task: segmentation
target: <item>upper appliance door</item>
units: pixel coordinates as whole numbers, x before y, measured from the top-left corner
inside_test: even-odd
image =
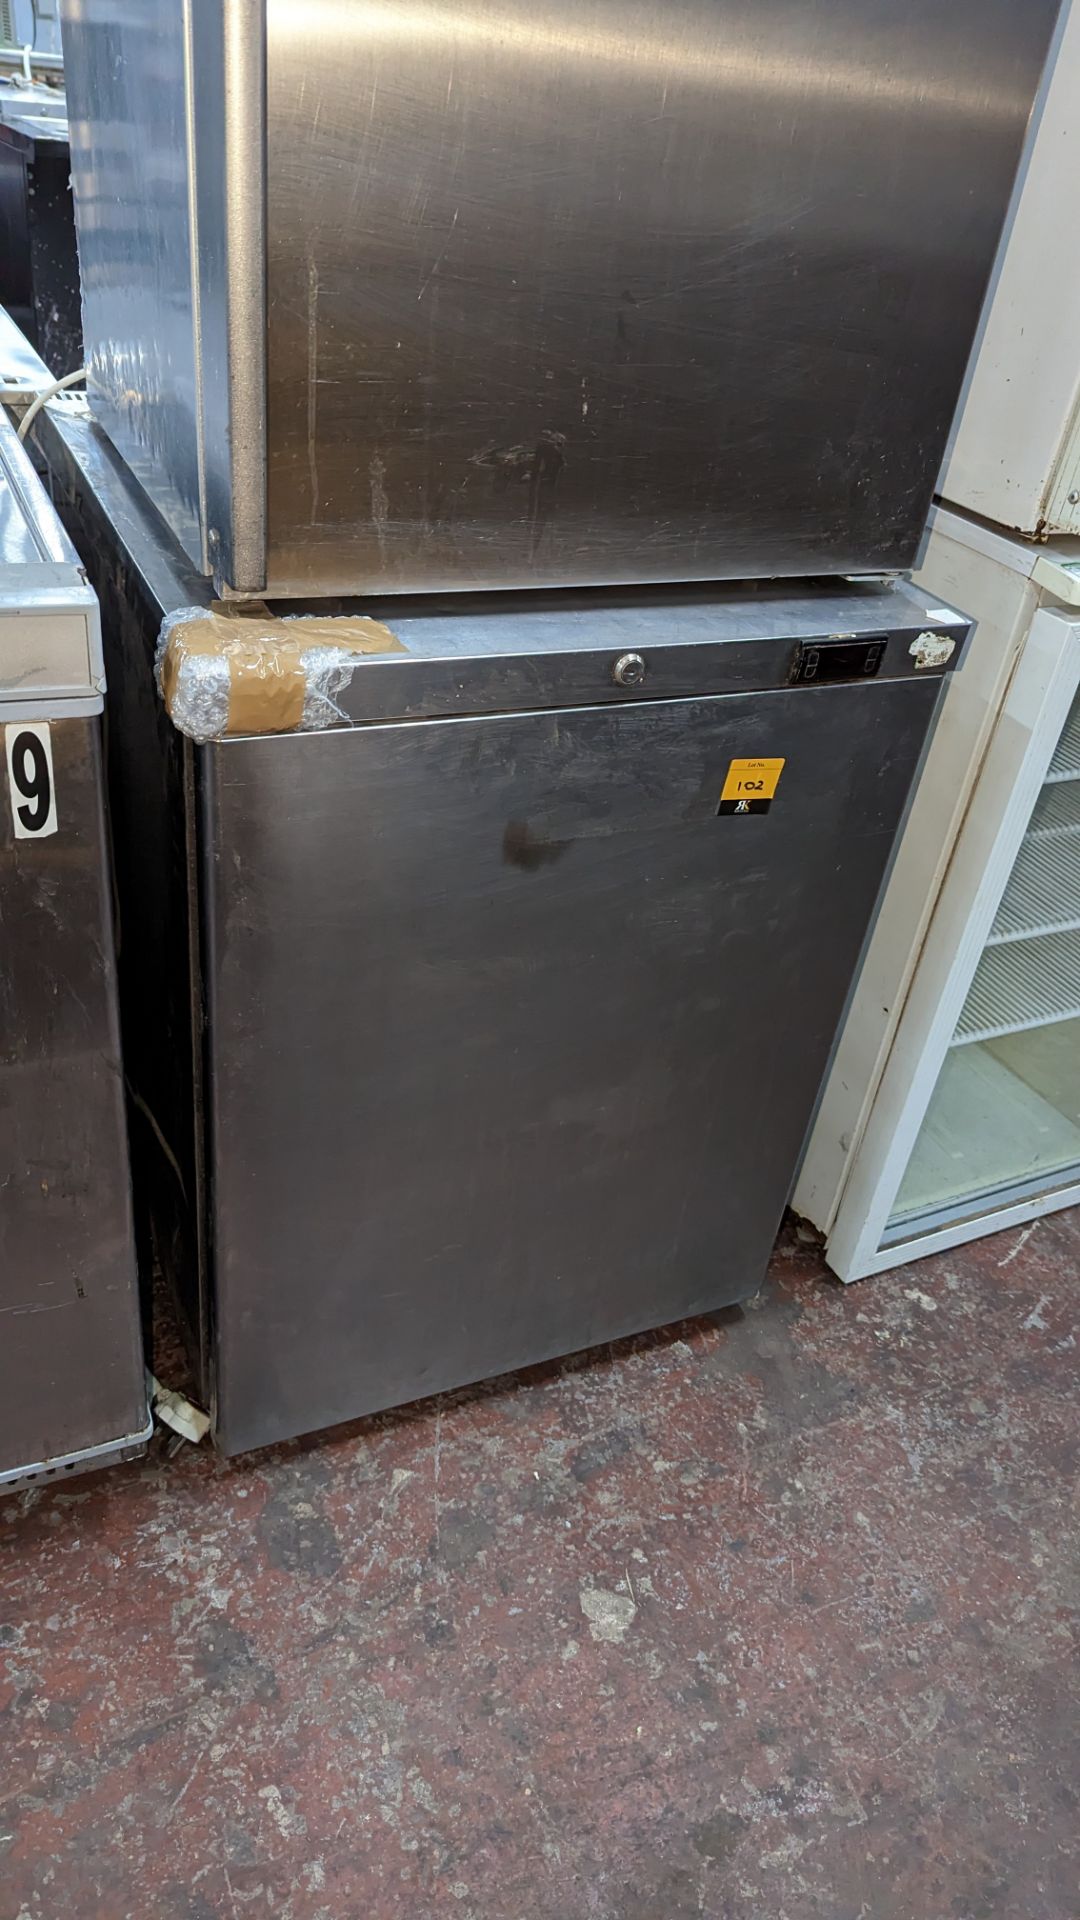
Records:
[[[268,488],[269,590],[277,595],[512,585],[599,584],[899,569],[910,563],[923,526],[1055,18],[1056,0],[664,0],[267,0]]]
[[[1080,533],[1080,349],[1075,318],[1080,308],[1080,249],[1071,242],[1080,211],[1080,3],[1067,0],[1045,90],[1031,129],[1025,163],[1001,252],[994,285],[939,489],[946,501],[1026,534]]]
[[[642,582],[902,569],[915,555],[1059,4],[1052,0],[664,0],[199,0],[64,0],[65,53],[89,388],[95,411],[196,565],[236,593],[300,594]]]

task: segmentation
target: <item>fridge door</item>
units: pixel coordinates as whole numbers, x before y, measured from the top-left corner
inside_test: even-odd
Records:
[[[907,1000],[970,801],[1013,674],[1044,592],[1059,600],[1073,588],[1071,577],[1057,564],[1043,585],[1037,577],[1045,569],[1047,550],[1006,536],[940,506],[931,515],[926,546],[913,581],[921,590],[969,610],[976,622],[961,672],[950,677],[909,814],[825,1086],[793,1198],[794,1209],[827,1236],[832,1230]]]
[[[540,0],[489,6],[269,2],[267,10],[268,510],[270,590],[280,593],[505,585],[597,584],[900,569],[913,559],[983,297],[1057,0],[904,0]]]
[[[794,576],[905,568],[915,553],[979,313],[1059,0],[666,0],[505,0],[485,7],[452,0],[204,0],[66,0],[65,48],[92,403],[196,563],[238,592],[292,595]]]
[[[1080,1199],[1080,874],[1077,797],[1080,787],[1080,718],[1073,707],[1080,681],[1080,618],[1045,609],[1036,614],[980,774],[870,1117],[827,1244],[828,1262],[844,1281],[863,1277]]]
[[[941,686],[929,678],[422,722],[242,741],[202,750],[216,1435],[229,1453],[727,1304],[760,1284],[839,1016]],[[752,754],[783,764],[773,800],[725,800],[733,761]]]

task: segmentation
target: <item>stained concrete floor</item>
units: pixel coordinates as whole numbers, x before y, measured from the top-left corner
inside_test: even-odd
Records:
[[[758,1302],[732,1312],[228,1465],[188,1449],[70,1487],[0,1501],[0,1913],[4,1920],[344,1920],[437,1915],[476,1920],[1059,1920],[1079,1915],[1076,1309],[1080,1216],[1067,1214],[844,1292],[789,1229]]]

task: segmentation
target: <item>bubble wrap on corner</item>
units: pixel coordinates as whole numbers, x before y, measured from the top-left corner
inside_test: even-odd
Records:
[[[353,719],[338,705],[338,697],[348,686],[363,657],[352,650],[326,646],[313,646],[303,650],[306,679],[302,730],[320,730],[337,725],[354,725]]]
[[[227,729],[231,680],[227,656],[191,654],[182,658],[173,692],[170,716],[179,730],[202,745],[224,738]],[[354,722],[338,703],[338,698],[348,685],[363,656],[350,649],[315,645],[301,651],[305,675],[305,693],[300,730],[313,731]],[[162,667],[171,633],[177,624],[199,617],[201,609],[180,609],[167,616],[161,627],[156,655],[156,674],[159,689],[162,693]]]
[[[227,660],[222,656],[204,656],[188,655],[181,663],[175,686],[171,708],[171,718],[178,729],[201,744],[222,738],[227,725],[230,688],[230,674]],[[170,636],[175,626],[202,617],[206,610],[198,608],[181,608],[166,616],[160,631],[156,653],[155,670],[159,693],[164,697],[162,670]]]

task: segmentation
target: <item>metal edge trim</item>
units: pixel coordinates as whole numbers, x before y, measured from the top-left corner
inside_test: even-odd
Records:
[[[213,1360],[212,1318],[213,1314],[212,1253],[209,1230],[211,1202],[208,1174],[210,1151],[207,1135],[209,1106],[208,1089],[211,1069],[208,1051],[207,976],[202,944],[207,915],[202,895],[199,851],[200,761],[192,742],[184,739],[182,780],[185,829],[185,869],[192,1075],[193,1156],[195,1173],[195,1228],[197,1271],[197,1333],[201,1366],[199,1384],[203,1400],[216,1418],[215,1392],[211,1371]]]
[[[85,1472],[136,1457],[144,1451],[154,1432],[153,1414],[148,1412],[146,1424],[142,1429],[123,1437],[91,1447],[56,1456],[43,1462],[31,1463],[0,1471],[0,1493],[9,1493],[43,1482],[48,1482],[78,1472]]]
[[[960,1225],[979,1227],[981,1223],[1012,1207],[1029,1201],[1041,1203],[1049,1210],[1056,1196],[1074,1194],[1080,1174],[1080,1162],[1074,1161],[1062,1168],[981,1191],[962,1199],[926,1208],[886,1225],[878,1248],[883,1252],[903,1248],[935,1233]]]
[[[86,622],[91,621],[97,605],[96,597],[87,583],[81,565],[73,558],[62,563],[53,561],[28,563],[24,566],[13,564],[10,575],[5,580],[6,568],[0,566],[0,614],[15,614],[22,618],[69,618]],[[14,577],[18,585],[7,584]]]
[[[104,712],[104,695],[84,693],[73,695],[51,692],[17,699],[0,694],[0,724],[33,724],[39,721],[60,722],[70,720],[97,718]]]
[[[26,450],[4,414],[0,413],[0,466],[7,478],[17,507],[44,563],[78,569],[80,562],[74,547],[68,542]]]
[[[1069,608],[1080,605],[1080,574],[1073,573],[1059,563],[1053,555],[1044,553],[1036,562],[1030,577],[1035,586]]]
[[[205,574],[210,572],[207,535],[208,527],[205,448],[205,399],[203,373],[204,339],[198,205],[198,151],[195,103],[195,72],[192,11],[193,0],[182,0],[183,32],[185,142],[188,208],[188,229],[194,362],[196,457],[201,569]]]
[[[219,550],[209,552],[214,575],[236,592],[258,593],[265,589],[267,574],[266,111],[266,33],[265,0],[224,0],[225,183],[227,335],[230,403],[230,441],[232,466],[231,521],[227,536],[218,528]]]
[[[124,564],[137,578],[149,604],[159,609],[159,617],[178,606],[209,604],[212,597],[211,583],[196,571],[197,564],[151,498],[141,488],[99,424],[90,418],[54,415],[47,407],[38,417],[43,431],[34,435],[52,481],[59,484],[66,498],[90,516],[99,533],[105,527],[117,544]]]
[[[983,520],[944,500],[932,507],[926,529],[932,536],[949,541],[967,551],[976,553],[1022,578],[1031,578],[1040,556],[1045,550],[1021,534]]]

